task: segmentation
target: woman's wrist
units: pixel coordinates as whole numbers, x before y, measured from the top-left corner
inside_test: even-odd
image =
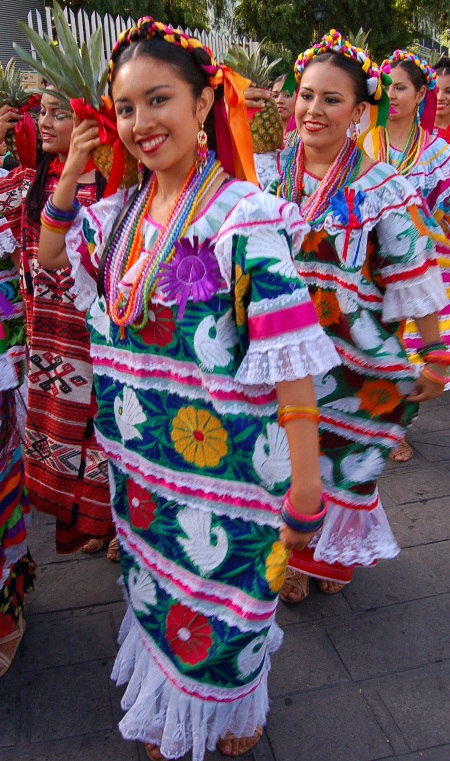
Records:
[[[281,516],[286,525],[295,531],[302,533],[314,533],[321,528],[324,519],[328,509],[327,502],[323,494],[319,497],[315,503],[315,508],[313,512],[302,512],[298,507],[298,503],[294,505],[291,498],[291,491],[289,490],[285,496],[281,510]]]

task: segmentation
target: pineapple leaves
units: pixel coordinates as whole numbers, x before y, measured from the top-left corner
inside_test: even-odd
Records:
[[[36,70],[68,99],[75,98],[81,98],[97,109],[102,106],[100,97],[105,88],[107,80],[107,69],[102,67],[103,51],[103,35],[101,27],[97,28],[87,43],[83,42],[80,49],[62,9],[55,0],[53,7],[53,16],[57,38],[57,42],[53,41],[44,33],[43,38],[23,22],[18,22],[20,28],[35,50],[41,60],[37,61],[26,51],[14,43],[15,49],[19,57],[26,63]]]

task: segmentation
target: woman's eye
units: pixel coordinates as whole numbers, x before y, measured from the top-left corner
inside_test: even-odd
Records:
[[[303,100],[310,100],[312,96],[310,94],[306,93],[301,93],[301,96]]]
[[[169,99],[165,96],[159,95],[150,99],[150,105],[158,105],[168,100]]]
[[[132,111],[131,106],[126,105],[123,105],[118,107],[117,108],[116,110],[117,116],[123,116],[128,114]]]

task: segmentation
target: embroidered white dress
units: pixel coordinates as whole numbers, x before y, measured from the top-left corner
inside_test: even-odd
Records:
[[[205,300],[188,298],[184,312],[158,283],[147,325],[141,329],[127,328],[123,336],[106,313],[104,299],[97,297],[95,275],[104,242],[127,197],[122,192],[82,211],[67,238],[78,304],[88,312],[98,409],[96,428],[98,440],[109,458],[114,517],[121,546],[121,563],[130,608],[122,628],[122,644],[112,675],[120,683],[129,682],[122,704],[127,713],[119,725],[124,737],[158,744],[166,757],[180,757],[190,749],[196,761],[226,733],[249,737],[266,720],[269,652],[279,646],[282,637],[273,619],[288,557],[278,537],[280,505],[290,479],[289,453],[284,431],[277,426],[275,382],[324,373],[339,361],[331,341],[323,333],[306,289],[292,262],[307,228],[293,205],[265,195],[248,183],[233,181],[224,186],[188,229],[186,238],[178,242],[181,263],[213,254],[215,289]],[[143,253],[150,250],[161,228],[149,218],[145,219]],[[173,289],[180,288],[178,262],[171,272]]]

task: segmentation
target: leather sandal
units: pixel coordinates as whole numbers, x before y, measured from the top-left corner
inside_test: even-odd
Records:
[[[120,552],[119,541],[117,537],[115,537],[109,542],[107,551],[106,555],[107,559],[112,562],[116,563],[120,561]]]
[[[102,550],[109,542],[106,540],[95,537],[91,537],[80,549],[83,553],[88,554],[95,554]]]
[[[298,571],[292,569],[288,567],[286,571],[285,579],[279,593],[280,599],[287,603],[294,604],[301,602],[308,597],[310,589],[310,577]]]
[[[332,580],[321,579],[317,581],[317,587],[323,594],[332,595],[339,593],[347,584],[340,583]]]
[[[257,725],[254,735],[251,737],[236,738],[233,734],[226,735],[226,737],[219,740],[217,746],[220,751],[225,755],[235,757],[242,755],[254,747],[260,740],[263,733],[263,728]]]
[[[26,622],[21,614],[15,629],[9,634],[0,639],[0,678],[5,675],[11,666],[23,637],[26,627]],[[2,646],[8,643],[14,643],[13,649],[8,651],[8,655],[2,651]]]
[[[389,457],[394,461],[400,463],[408,462],[413,456],[413,451],[411,447],[405,439],[403,439],[399,446],[390,452]]]
[[[162,755],[160,751],[160,747],[156,744],[146,743],[144,746],[146,754],[151,761],[171,761]]]

